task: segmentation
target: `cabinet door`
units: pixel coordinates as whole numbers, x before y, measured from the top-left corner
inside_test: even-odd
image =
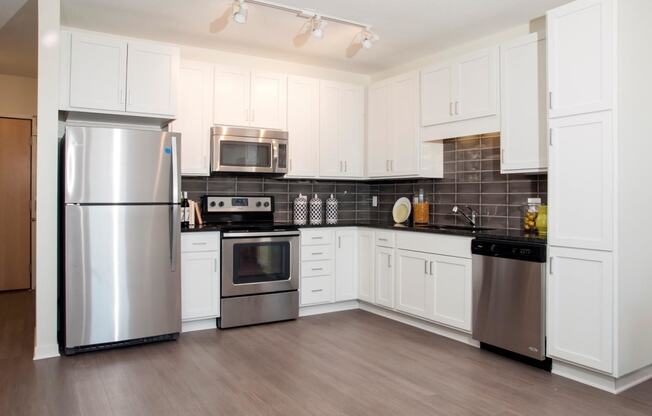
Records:
[[[79,33],[73,33],[71,37],[70,64],[70,107],[117,111],[125,111],[127,55],[127,42],[113,38]]]
[[[434,280],[433,305],[431,319],[437,322],[466,331],[471,331],[472,291],[472,276],[471,259],[437,255],[433,257],[432,274]]]
[[[356,237],[356,230],[341,230],[336,232],[335,269],[335,301],[341,301],[357,299],[358,289],[358,279],[356,254],[357,250]]]
[[[497,114],[498,98],[498,48],[494,47],[474,52],[459,59],[456,68],[455,77],[456,97],[454,105],[455,119],[461,120],[489,116]]]
[[[375,251],[375,303],[386,307],[393,308],[394,306],[394,249],[376,246]]]
[[[287,112],[287,76],[283,74],[255,71],[251,73],[251,120],[250,125],[254,127],[286,130]]]
[[[431,255],[423,253],[405,250],[396,250],[396,292],[395,301],[396,309],[414,315],[426,318],[430,317],[433,300],[433,280],[430,273],[431,263]]]
[[[364,88],[356,85],[342,85],[341,90],[341,104],[339,108],[341,123],[338,151],[339,149],[339,158],[343,163],[343,171],[341,176],[350,177],[362,177],[364,174],[364,141],[365,111]]]
[[[212,124],[213,82],[213,66],[208,63],[185,61],[181,63],[180,69],[177,118],[172,125],[172,131],[182,133],[181,147],[181,174],[185,176],[209,176],[210,129]]]
[[[341,123],[341,112],[342,92],[340,87],[337,83],[325,81],[320,81],[319,108],[319,175],[333,177],[343,175],[343,163],[339,156],[339,151]]]
[[[547,354],[553,357],[609,373],[613,371],[612,357],[614,333],[613,326],[613,265],[612,254],[604,252],[550,247],[550,258],[547,291]]]
[[[250,126],[250,71],[246,69],[232,67],[216,66],[214,74],[214,104],[213,123],[223,125],[246,126]]]
[[[548,57],[548,81],[550,93],[549,117],[558,117],[611,109],[612,105],[613,87],[614,33],[614,2],[610,0],[579,0],[549,11],[547,15]]]
[[[610,111],[550,120],[551,137],[549,179],[549,228],[549,244],[557,246],[610,250],[612,246],[614,221],[613,216],[614,191],[613,158],[614,149],[611,112]]]
[[[181,257],[182,259],[181,269],[182,295],[182,321],[215,317],[219,316],[220,287],[219,268],[219,252],[184,252]]]
[[[286,176],[313,177],[318,174],[319,130],[319,82],[315,79],[290,76],[288,80],[288,133],[290,138],[289,153],[289,172]]]
[[[545,40],[535,33],[504,44],[500,46],[501,66],[501,169],[501,173],[534,173],[546,171],[548,164],[548,154],[546,103],[546,85]]]
[[[373,231],[369,230],[360,230],[358,233],[358,255],[357,259],[358,265],[358,299],[368,302],[375,303],[374,257],[374,250],[375,244]]]
[[[419,78],[417,72],[402,75],[392,79],[390,86],[390,148],[390,174],[394,176],[415,175],[419,174],[419,146],[420,142],[419,127]]]
[[[177,107],[177,88],[179,72],[179,48],[143,42],[128,42],[127,88],[127,98],[126,111],[133,112],[172,116],[176,115]]]
[[[369,89],[369,97],[367,151],[367,176],[372,177],[382,177],[388,175],[389,168],[390,148],[390,84],[387,82],[383,82],[372,85]]]
[[[440,124],[449,122],[453,120],[454,113],[453,104],[454,99],[453,82],[453,66],[448,63],[433,66],[421,70],[421,122],[422,126],[427,126]]]

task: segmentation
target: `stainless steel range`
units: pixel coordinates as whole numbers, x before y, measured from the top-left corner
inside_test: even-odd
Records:
[[[210,223],[219,224],[222,230],[221,311],[221,316],[218,320],[218,327],[226,328],[292,319],[298,318],[299,299],[298,295],[299,277],[300,234],[296,226],[288,225],[281,225],[273,223],[273,198],[266,196],[255,197],[237,196],[205,196],[203,209],[205,218]]]

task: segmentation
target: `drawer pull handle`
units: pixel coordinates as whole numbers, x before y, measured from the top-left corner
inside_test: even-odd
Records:
[[[323,270],[323,268],[312,268],[312,271],[319,271]]]
[[[316,252],[312,253],[312,255],[322,255],[325,253],[321,252]]]
[[[322,290],[324,289],[314,289],[310,291],[314,293],[320,292],[324,291]]]
[[[380,238],[377,240],[387,242],[388,240],[384,238]]]
[[[207,245],[207,243],[205,242],[194,242],[196,243],[192,243],[192,245],[200,246]]]
[[[314,240],[319,240],[324,238],[321,236],[315,236],[311,238]]]

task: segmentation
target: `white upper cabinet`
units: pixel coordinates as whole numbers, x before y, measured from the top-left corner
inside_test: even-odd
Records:
[[[501,67],[501,169],[501,173],[536,173],[546,171],[548,166],[548,152],[546,102],[546,53],[545,40],[541,35],[534,33],[500,45]]]
[[[613,95],[614,29],[615,10],[614,2],[610,0],[578,0],[550,11],[547,15],[548,51],[548,82],[550,95],[549,114],[551,118],[611,109]]]
[[[284,74],[256,71],[252,71],[251,76],[251,121],[250,125],[254,127],[286,130],[287,106],[287,76]]]
[[[255,71],[243,68],[215,65],[214,94],[214,115],[213,120],[215,124],[275,129],[286,129],[287,114],[287,76],[283,74]]]
[[[175,116],[177,109],[177,88],[179,72],[179,48],[145,42],[128,42],[127,88],[127,95],[126,112],[157,114]]]
[[[246,126],[250,126],[250,99],[251,75],[249,70],[235,67],[228,67],[216,65],[214,79],[214,108],[213,123],[223,125]]]
[[[290,143],[289,147],[288,176],[309,177],[314,177],[318,175],[319,151],[319,80],[310,78],[290,76],[288,80],[287,126]]]
[[[319,108],[319,175],[326,177],[363,177],[364,173],[364,87],[328,81],[320,81]]]
[[[612,113],[607,111],[577,116],[550,120],[551,145],[550,150],[550,166],[548,178],[549,214],[549,244],[556,246],[604,250],[613,249],[614,208],[614,149],[612,119]]]
[[[425,68],[421,70],[421,125],[428,126],[495,115],[498,111],[498,86],[499,82],[498,47],[484,49],[465,55],[446,63],[438,64]]]
[[[367,175],[370,177],[382,177],[389,175],[389,165],[388,150],[391,145],[390,130],[390,83],[383,81],[370,86],[368,96],[368,127],[367,150]]]
[[[611,374],[613,368],[613,300],[614,296],[613,275],[613,254],[606,252],[550,247],[549,251],[550,259],[547,288],[547,354],[554,358],[568,361]]]
[[[125,111],[127,55],[127,41],[120,39],[83,33],[72,33],[71,38],[70,49],[69,106],[74,108],[102,110]]]
[[[180,67],[178,105],[178,112],[176,120],[172,123],[171,130],[182,134],[181,147],[181,173],[185,176],[209,176],[210,136],[210,129],[212,124],[213,106],[213,65],[208,63],[188,61],[182,61]]]
[[[177,47],[145,41],[130,40],[108,35],[79,32],[62,32],[60,107],[65,110],[174,118],[177,110],[177,89],[179,70],[179,51]]]

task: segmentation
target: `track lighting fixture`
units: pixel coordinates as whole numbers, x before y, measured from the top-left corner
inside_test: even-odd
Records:
[[[377,40],[379,40],[379,36],[371,31],[369,28],[364,28],[366,29],[363,29],[360,36],[361,38],[361,45],[366,49],[370,49]]]
[[[232,18],[235,23],[242,24],[246,23],[247,19],[248,12],[247,7],[244,0],[234,0],[233,5],[233,9]]]
[[[327,21],[323,19],[319,15],[315,15],[310,19],[311,35],[316,39],[322,39],[324,35],[324,30],[327,24]]]

